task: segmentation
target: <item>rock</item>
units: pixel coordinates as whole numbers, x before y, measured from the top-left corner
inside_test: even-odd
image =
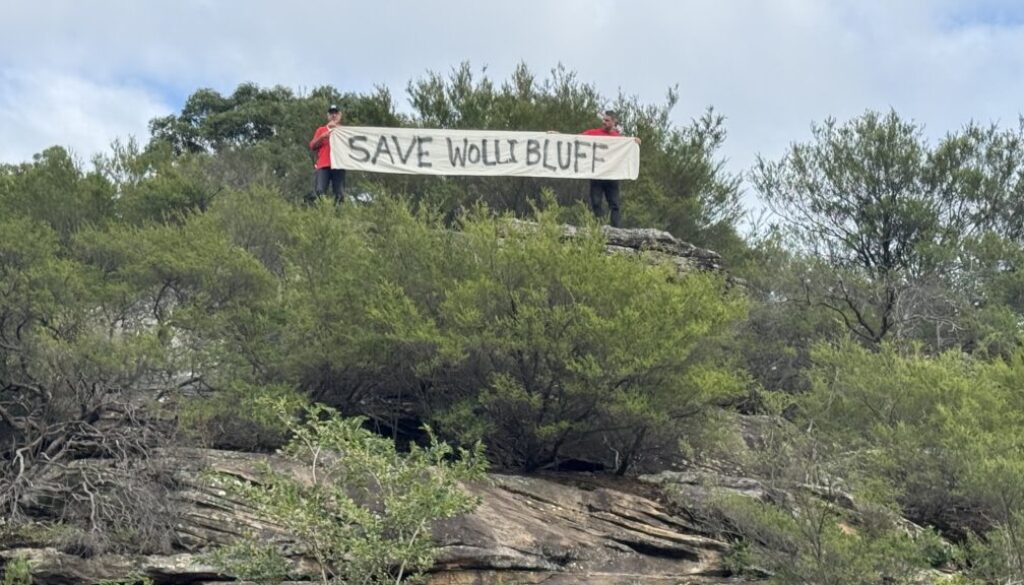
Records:
[[[156,583],[172,585],[214,579],[227,579],[219,575],[214,568],[204,565],[192,554],[180,554],[161,556],[143,556],[103,555],[86,559],[58,551],[52,548],[19,548],[0,551],[0,556],[5,564],[15,558],[27,559],[32,567],[33,585],[71,585],[90,584],[143,576],[153,579]]]
[[[525,477],[494,474],[484,483],[463,486],[482,500],[474,513],[436,524],[434,535],[439,548],[437,562],[427,581],[433,585],[519,583],[625,585],[737,582],[724,576],[721,560],[728,544],[709,535],[692,518],[671,512],[666,505],[631,488],[628,480],[607,480],[580,487],[545,477]],[[85,559],[46,547],[0,550],[0,557],[9,560],[21,555],[31,559],[36,585],[67,585],[145,575],[159,584],[214,582],[231,580],[200,561],[200,552],[251,534],[277,545],[297,562],[301,562],[301,547],[281,528],[262,521],[248,505],[211,486],[203,475],[205,469],[257,480],[263,464],[298,474],[302,472],[275,456],[197,449],[167,449],[157,452],[174,470],[179,487],[173,496],[183,508],[175,536],[179,550],[175,554],[143,556],[101,555]]]
[[[541,478],[493,475],[489,485],[468,486],[469,490],[481,498],[482,504],[473,514],[443,523],[437,528],[436,538],[440,545],[437,572],[429,582],[438,584],[485,582],[472,580],[495,570],[528,572],[533,580],[523,582],[568,583],[658,583],[673,579],[722,576],[721,556],[727,547],[725,543],[701,534],[699,528],[684,518],[672,515],[658,502],[622,491],[600,488],[588,491]]]
[[[604,226],[603,231],[607,239],[609,250],[640,252],[653,252],[669,258],[682,270],[724,271],[721,255],[715,252],[697,247],[677,239],[668,232],[648,228],[640,229],[627,229]]]
[[[603,225],[602,231],[606,240],[606,249],[611,253],[634,255],[644,254],[655,263],[666,262],[674,265],[681,274],[697,271],[726,273],[721,256],[716,252],[698,247],[676,238],[668,232],[649,228],[617,228]],[[536,229],[537,224],[521,220],[512,220],[508,225],[515,230],[529,230]],[[562,232],[565,238],[569,239],[580,236],[581,228],[570,225],[562,225]],[[736,284],[743,284],[739,280],[727,275],[730,282]]]

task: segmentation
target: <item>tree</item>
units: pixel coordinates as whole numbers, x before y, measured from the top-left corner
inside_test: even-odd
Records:
[[[649,266],[632,258],[606,254],[602,234],[591,226],[567,242],[553,213],[540,213],[535,224],[519,225],[478,216],[464,220],[465,238],[457,250],[463,272],[450,282],[436,318],[450,355],[431,378],[429,394],[441,429],[450,429],[464,440],[481,438],[501,464],[533,470],[558,463],[564,456],[606,462],[622,475],[645,454],[657,458],[654,447],[686,425],[693,425],[712,402],[736,394],[743,382],[696,349],[728,334],[729,324],[742,315],[743,301],[729,295],[717,277],[695,274],[676,280],[665,266]]]
[[[162,385],[173,386],[170,363],[155,332],[129,317],[114,284],[105,284],[101,275],[62,253],[56,233],[46,225],[19,217],[0,221],[0,343],[0,504],[4,511],[6,529],[14,529],[34,519],[64,522],[71,530],[64,545],[83,553],[114,549],[161,550],[168,546],[168,526],[174,520],[160,481],[161,471],[148,463],[145,455],[163,439],[159,426],[152,419],[146,405]],[[95,467],[71,465],[84,458],[99,462]]]
[[[478,78],[468,63],[463,63],[446,76],[431,72],[409,83],[406,89],[413,115],[398,115],[390,92],[383,87],[367,94],[342,93],[327,85],[300,97],[282,87],[266,89],[250,84],[240,85],[230,97],[205,88],[191,95],[180,113],[151,121],[153,139],[146,150],[168,149],[181,168],[157,167],[156,174],[189,179],[188,184],[245,189],[259,182],[276,184],[287,199],[297,202],[311,189],[308,141],[330,103],[339,103],[348,125],[394,126],[578,132],[596,123],[597,114],[602,108],[617,107],[626,133],[644,139],[640,180],[629,184],[624,204],[627,224],[665,229],[688,241],[727,252],[744,248],[734,228],[739,209],[739,179],[727,173],[717,155],[725,138],[724,118],[711,111],[683,128],[674,124],[670,114],[679,97],[675,89],[670,89],[665,105],[644,105],[635,97],[620,96],[610,101],[561,65],[541,81],[524,65],[518,66],[509,79],[499,84],[483,74]],[[443,209],[451,218],[480,201],[499,212],[509,210],[521,216],[529,214],[533,206],[543,202],[545,191],[554,192],[560,205],[567,206],[585,200],[585,182],[529,178],[435,177],[350,173],[349,193],[398,194],[418,204]],[[209,204],[211,189],[194,188],[181,193],[201,193],[200,203]]]
[[[728,174],[715,158],[725,139],[724,118],[709,109],[701,118],[681,128],[671,120],[671,112],[678,100],[678,90],[671,88],[663,105],[645,105],[635,97],[620,95],[612,101],[601,95],[592,84],[581,82],[574,73],[559,65],[542,82],[523,64],[519,65],[507,81],[498,86],[485,75],[476,81],[468,62],[454,68],[447,78],[434,72],[409,84],[408,91],[415,113],[413,123],[429,127],[454,128],[487,128],[515,130],[555,130],[573,134],[595,125],[600,110],[616,108],[625,134],[643,139],[639,180],[625,184],[624,217],[627,226],[662,228],[685,240],[727,252],[743,249],[734,228],[739,206],[739,178]],[[436,200],[442,195],[445,207],[466,206],[480,199],[496,210],[510,210],[521,216],[543,201],[542,193],[549,188],[562,206],[583,200],[585,183],[524,178],[452,178],[461,188],[435,192],[435,181],[423,182],[414,196]]]
[[[806,285],[811,301],[833,312],[853,334],[874,345],[888,338],[908,339],[927,335],[943,344],[963,342],[963,314],[970,311],[969,285],[974,265],[968,245],[973,237],[988,233],[1004,238],[1014,238],[1019,215],[1013,194],[1024,166],[1021,130],[1004,132],[968,125],[961,133],[948,135],[934,149],[923,139],[921,126],[901,119],[894,111],[884,114],[869,112],[842,125],[831,119],[812,127],[813,141],[795,145],[778,163],[759,159],[752,178],[799,252],[820,261],[822,265],[807,276]]]
[[[1,165],[0,171],[0,217],[28,217],[47,224],[66,242],[75,231],[84,225],[101,225],[113,219],[115,193],[112,184],[97,172],[86,173],[64,148],[52,147],[35,156],[33,162],[16,165]]]
[[[208,193],[227,188],[244,189],[260,183],[277,185],[288,200],[298,203],[311,188],[311,159],[307,146],[314,129],[323,123],[328,104],[339,104],[345,115],[346,125],[399,126],[404,124],[396,112],[390,93],[383,87],[368,95],[350,93],[344,94],[329,86],[315,88],[307,95],[297,95],[285,87],[261,88],[251,82],[240,85],[231,96],[225,96],[211,89],[200,89],[191,95],[180,113],[152,120],[149,125],[153,138],[145,150],[149,152],[167,149],[182,169],[164,166],[156,169],[158,175],[170,173],[171,177],[198,175],[200,183],[214,186]]]
[[[110,549],[161,550],[168,548],[174,509],[166,498],[166,475],[148,455],[168,440],[168,429],[157,404],[182,389],[201,387],[207,364],[202,362],[203,335],[217,318],[259,298],[268,280],[251,255],[231,246],[219,227],[201,219],[140,227],[125,225],[113,214],[93,223],[96,206],[71,204],[56,217],[42,202],[22,197],[25,191],[15,191],[0,203],[18,202],[0,222],[0,402],[0,501],[9,530],[34,521],[64,523],[69,533],[68,548],[86,554]],[[45,178],[31,175],[52,170],[48,162],[21,169],[12,182],[26,190]],[[100,176],[76,177],[71,167],[65,177],[72,183],[106,184]]]

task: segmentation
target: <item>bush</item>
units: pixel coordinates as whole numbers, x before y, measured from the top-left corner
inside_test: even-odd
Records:
[[[557,462],[563,455],[605,461],[623,473],[645,449],[679,433],[679,424],[696,422],[709,404],[742,391],[742,379],[696,351],[702,345],[712,345],[744,311],[741,300],[727,292],[721,278],[694,274],[678,280],[669,267],[648,265],[633,258],[607,253],[601,231],[590,228],[568,241],[550,212],[543,212],[535,225],[519,225],[477,216],[464,222],[463,274],[453,280],[437,317],[445,341],[458,358],[446,362],[448,373],[431,381],[433,404],[450,406],[436,410],[440,429],[454,429],[462,438],[482,438],[505,465],[534,469]]]
[[[933,357],[914,352],[905,354],[888,345],[874,353],[851,343],[835,347],[819,347],[814,355],[813,390],[797,399],[802,427],[815,429],[816,437],[844,460],[843,468],[851,479],[879,477],[890,483],[905,512],[915,519],[938,527],[959,538],[969,531],[984,533],[996,525],[1006,526],[1024,506],[1024,468],[1019,459],[1024,446],[1024,416],[1019,389],[1024,378],[1024,359],[1020,356],[989,362],[952,352]]]
[[[31,570],[31,566],[26,557],[18,556],[8,561],[3,567],[3,578],[2,585],[31,585],[33,581]]]
[[[288,438],[288,427],[276,416],[263,408],[267,400],[278,400],[290,405],[291,412],[298,412],[306,403],[305,399],[292,388],[277,386],[263,387],[238,382],[207,396],[194,398],[184,402],[178,414],[177,423],[183,433],[197,441],[201,446],[210,448],[249,451],[271,451],[284,445]]]
[[[479,444],[474,450],[455,453],[446,444],[434,441],[424,448],[413,446],[407,454],[397,454],[394,443],[363,428],[363,418],[341,419],[334,410],[317,404],[307,407],[303,424],[293,417],[293,404],[286,400],[264,400],[265,408],[287,424],[292,436],[283,453],[302,467],[304,477],[299,478],[267,468],[257,485],[229,476],[220,477],[217,482],[250,501],[264,518],[285,528],[298,539],[307,554],[316,561],[321,583],[396,583],[414,580],[434,562],[431,522],[469,512],[476,506],[476,500],[462,491],[457,482],[481,479],[485,464]],[[272,580],[282,578],[282,565],[260,547],[236,546],[227,555],[215,556],[226,570],[238,571],[244,568],[246,577]],[[273,574],[257,575],[261,570]]]
[[[371,205],[336,209],[323,205],[297,212],[291,237],[275,239],[282,246],[277,295],[249,305],[249,312],[221,311],[200,321],[218,326],[217,364],[237,364],[233,371],[252,385],[289,385],[346,413],[368,416],[377,429],[418,440],[417,428],[428,421],[443,435],[469,445],[484,440],[496,462],[506,467],[536,469],[569,457],[586,459],[623,471],[658,444],[675,450],[681,427],[705,421],[707,405],[742,392],[744,381],[710,349],[743,313],[743,302],[719,277],[696,274],[679,279],[671,267],[651,265],[632,257],[607,254],[602,233],[592,225],[568,240],[556,220],[559,208],[537,213],[537,223],[523,223],[479,209],[460,219],[458,230],[445,229],[441,216],[428,210],[415,212],[402,202],[383,195]],[[246,242],[245,229],[236,227],[233,238]]]
[[[752,574],[757,576],[770,575],[770,582],[779,585],[799,585],[811,583],[818,585],[881,585],[918,583],[918,574],[927,568],[925,553],[933,541],[928,538],[914,538],[892,526],[882,527],[860,524],[847,512],[828,502],[806,494],[798,494],[788,507],[757,501],[743,496],[721,500],[719,509],[730,527],[741,538],[727,558],[727,564],[734,572]]]

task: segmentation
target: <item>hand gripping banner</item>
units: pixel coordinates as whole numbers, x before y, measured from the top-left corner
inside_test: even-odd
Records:
[[[360,127],[337,127],[332,130],[330,141],[332,168],[387,173],[439,175],[502,176],[585,179],[636,180],[639,170],[639,145],[631,137],[609,137],[537,132]]]

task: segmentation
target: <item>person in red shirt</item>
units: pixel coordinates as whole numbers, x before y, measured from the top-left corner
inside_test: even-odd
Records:
[[[342,200],[345,181],[345,169],[331,169],[330,134],[332,129],[341,125],[342,118],[341,113],[337,105],[332,105],[328,107],[327,122],[324,126],[317,128],[309,145],[310,150],[316,154],[315,164],[314,195],[318,197],[325,193],[329,184],[336,204],[340,204]]]
[[[621,221],[619,190],[619,182],[615,180],[606,180],[592,179],[590,183],[590,199],[593,212],[599,218],[603,218],[602,199],[607,199],[610,212],[610,222],[613,227],[620,227]],[[618,117],[615,111],[609,110],[603,113],[601,127],[585,130],[581,135],[602,136],[621,136],[618,128]],[[639,138],[635,138],[637,143],[641,142]]]

